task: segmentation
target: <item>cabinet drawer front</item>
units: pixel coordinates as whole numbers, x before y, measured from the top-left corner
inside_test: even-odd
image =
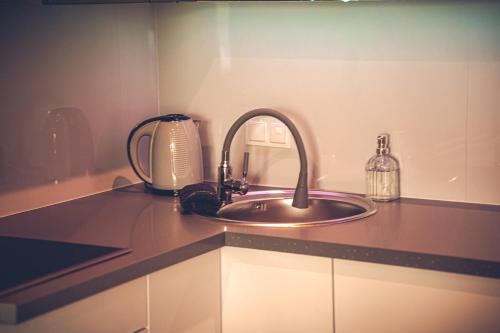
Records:
[[[17,325],[0,325],[0,333],[40,333],[44,332],[57,333],[103,333],[126,333],[139,331],[146,326],[147,296],[146,277],[142,277],[73,303]]]
[[[492,333],[500,332],[500,280],[487,278],[419,269],[334,259],[334,274],[335,324],[337,333],[397,333],[401,332],[410,333],[430,332],[449,333],[467,333],[471,332]]]
[[[228,333],[236,332],[241,333],[275,333],[279,332],[296,333],[302,332],[327,333],[332,332],[333,326],[331,259],[304,255],[231,247],[223,247],[221,261],[222,310],[223,332]]]
[[[150,333],[220,333],[220,270],[219,266],[220,258],[220,250],[215,250],[179,263],[156,272],[150,274]]]

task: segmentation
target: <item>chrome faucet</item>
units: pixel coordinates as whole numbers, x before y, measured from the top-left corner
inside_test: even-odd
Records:
[[[225,138],[222,151],[222,159],[218,171],[218,180],[217,193],[220,200],[223,204],[231,203],[232,193],[237,193],[243,195],[248,192],[249,186],[246,178],[248,171],[248,166],[249,152],[244,152],[243,174],[241,179],[233,179],[232,174],[232,169],[230,165],[230,148],[233,138],[237,131],[247,120],[259,116],[271,116],[283,122],[289,129],[295,141],[298,150],[300,162],[300,169],[299,176],[292,203],[292,206],[298,208],[308,208],[307,167],[307,158],[303,142],[297,129],[291,120],[280,112],[270,109],[261,108],[250,111],[238,118],[230,128]]]

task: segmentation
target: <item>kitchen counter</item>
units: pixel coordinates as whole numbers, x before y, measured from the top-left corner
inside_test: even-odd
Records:
[[[396,265],[496,278],[500,278],[500,206],[408,199],[387,203],[378,203],[378,213],[365,219],[341,224],[304,228],[262,228],[227,225],[202,216],[181,214],[178,198],[158,196],[146,192],[141,184],[6,217],[0,220],[0,235],[130,248],[132,252],[0,298],[0,322],[21,322],[54,309],[136,278],[226,245]]]

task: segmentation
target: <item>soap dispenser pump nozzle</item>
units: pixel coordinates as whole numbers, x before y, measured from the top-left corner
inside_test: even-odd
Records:
[[[377,142],[378,146],[376,150],[377,155],[384,154],[388,154],[390,153],[389,142],[389,134],[384,133],[377,136]]]

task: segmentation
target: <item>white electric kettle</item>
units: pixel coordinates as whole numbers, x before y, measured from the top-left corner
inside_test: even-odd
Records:
[[[190,184],[203,182],[203,168],[201,144],[197,127],[190,117],[180,114],[170,114],[147,119],[134,127],[128,137],[127,146],[129,162],[137,176],[143,180],[148,188],[172,195],[177,195],[177,191]],[[139,140],[145,136],[149,136],[149,170],[144,170],[138,160]]]

